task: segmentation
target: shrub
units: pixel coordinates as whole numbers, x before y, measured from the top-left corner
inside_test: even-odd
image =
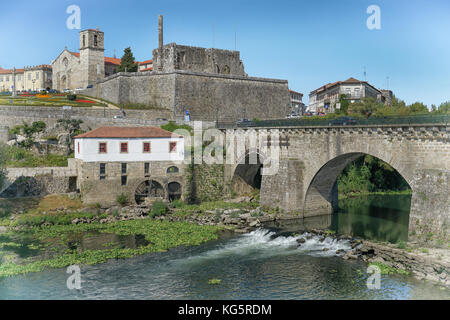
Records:
[[[75,101],[77,98],[78,97],[74,94],[71,94],[67,95],[67,100],[71,101]]]
[[[181,208],[185,206],[184,202],[182,200],[178,199],[177,199],[172,202],[172,206],[175,208]]]
[[[403,241],[399,241],[397,244],[397,248],[402,249],[406,249],[406,246],[404,242]]]
[[[122,205],[122,206],[126,204],[128,202],[128,198],[124,193],[120,193],[122,194],[118,195],[116,200],[118,204]]]
[[[165,215],[166,214],[168,209],[166,204],[164,202],[160,201],[155,201],[152,206],[150,213],[150,216],[153,218],[159,216]]]

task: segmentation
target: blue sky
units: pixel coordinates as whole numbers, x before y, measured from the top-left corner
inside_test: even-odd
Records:
[[[0,3],[0,26],[1,34],[0,67],[8,68],[49,63],[67,46],[69,50],[78,50],[78,30],[67,30],[66,21],[69,16],[66,12],[68,6],[74,4],[81,8],[81,29],[98,27],[105,32],[105,55],[112,56],[115,48],[118,58],[122,55],[124,48],[130,45],[137,60],[151,59],[153,50],[157,45],[157,14],[164,14],[164,41],[196,46],[235,49],[235,32],[237,36],[237,45],[247,73],[252,76],[287,79],[291,89],[305,93],[304,102],[308,104],[308,93],[324,84],[353,77],[364,80],[363,71],[365,66],[368,82],[379,88],[385,88],[389,76],[389,87],[395,95],[409,103],[421,101],[429,106],[450,100],[450,0],[343,0],[277,1],[229,0],[225,1],[181,0],[148,1],[125,0],[94,1],[77,0],[31,1],[7,1]],[[369,30],[366,26],[367,15],[366,10],[369,5],[378,5],[381,10],[381,30]]]

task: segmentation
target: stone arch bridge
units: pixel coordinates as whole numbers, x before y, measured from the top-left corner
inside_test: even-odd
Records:
[[[279,166],[275,173],[270,175],[263,174],[260,181],[255,178],[262,164],[248,164],[248,159],[251,154],[260,151],[247,148],[239,154],[235,153],[238,164],[226,165],[225,174],[228,181],[234,184],[237,179],[239,188],[246,184],[260,184],[261,205],[275,208],[279,207],[282,211],[299,213],[303,217],[326,214],[330,214],[337,205],[337,177],[349,163],[364,155],[371,155],[385,161],[400,173],[412,189],[412,195],[409,228],[412,235],[427,234],[431,232],[443,239],[448,239],[448,228],[450,221],[450,124],[437,124],[393,125],[386,125],[301,127],[277,128],[241,128],[224,130],[227,135],[248,136],[276,130],[280,133],[278,143],[280,147]]]

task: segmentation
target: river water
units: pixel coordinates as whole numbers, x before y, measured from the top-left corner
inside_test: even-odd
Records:
[[[359,210],[350,202],[343,203],[341,212],[329,217],[319,217],[306,222],[292,222],[281,225],[271,225],[245,235],[229,236],[195,247],[179,247],[164,253],[149,254],[131,259],[112,261],[103,264],[81,267],[81,290],[68,290],[66,283],[69,276],[64,268],[0,279],[0,299],[450,299],[450,290],[414,279],[409,276],[381,276],[381,289],[367,289],[367,266],[361,262],[344,260],[336,254],[337,250],[351,248],[348,241],[329,238],[322,242],[318,237],[303,231],[305,227],[330,227],[341,232],[349,232],[379,239],[387,234],[387,238],[394,242],[403,237],[407,231],[407,220],[408,210],[404,207],[408,202],[407,197],[366,197]],[[372,217],[381,230],[366,228]],[[221,279],[220,285],[207,284],[209,279]],[[299,247],[296,241],[302,237],[307,241]]]

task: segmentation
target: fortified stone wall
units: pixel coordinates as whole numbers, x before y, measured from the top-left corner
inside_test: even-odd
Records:
[[[282,80],[258,78],[234,75],[212,74],[177,70],[170,73],[143,72],[139,73],[117,73],[97,83],[93,88],[84,90],[82,94],[103,99],[119,104],[144,104],[152,107],[167,108],[173,112],[172,118],[177,119],[182,118],[187,109],[191,113],[191,120],[216,120],[216,113],[219,120],[235,121],[240,118],[277,119],[285,117],[290,107],[290,97],[287,80]]]

